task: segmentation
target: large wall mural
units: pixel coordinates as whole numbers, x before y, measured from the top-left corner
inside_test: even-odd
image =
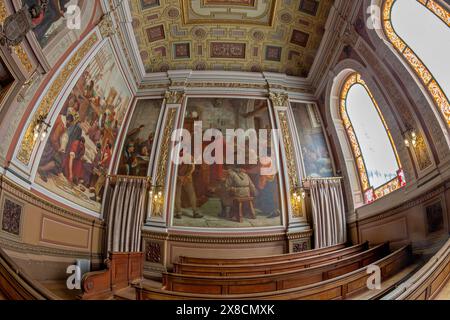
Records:
[[[147,176],[152,151],[154,145],[155,133],[157,129],[158,122],[162,107],[163,99],[147,99],[145,100],[139,100],[136,105],[125,139],[118,171],[118,174],[130,176]]]
[[[278,168],[276,156],[272,152],[273,144],[268,142],[273,140],[272,125],[267,100],[219,98],[188,98],[184,122],[184,129],[189,133],[194,141],[194,132],[202,132],[205,136],[209,129],[218,130],[223,134],[214,135],[209,141],[201,144],[201,155],[212,154],[217,157],[216,151],[222,149],[224,159],[208,165],[204,158],[200,163],[180,163],[177,168],[176,186],[173,213],[173,226],[215,228],[242,228],[279,226],[282,222],[282,208],[280,198],[280,189]],[[245,131],[254,129],[258,134],[262,130],[266,129],[268,134],[260,139],[255,149],[249,141],[252,139],[246,138],[245,149],[238,143],[238,138],[225,134],[228,129],[234,130],[241,129]],[[240,152],[245,160],[245,164],[237,162]],[[273,166],[276,170],[266,172],[262,169]],[[234,143],[234,148],[227,154],[227,148]],[[209,149],[212,143],[219,147],[214,150]],[[183,157],[186,149],[179,152]],[[267,146],[266,153],[260,151]],[[192,159],[198,156],[191,154]],[[233,157],[230,162],[229,154]]]
[[[321,121],[316,109],[313,105],[309,104],[291,102],[291,104],[298,133],[305,170],[306,177],[318,178],[319,177],[330,177],[334,176],[332,162],[327,143],[325,138]]]
[[[49,136],[41,157],[36,177],[36,182],[46,189],[59,195],[72,202],[95,212],[100,212],[104,186],[117,138],[132,97],[113,54],[111,46],[107,44],[98,52],[81,75],[75,86],[70,93],[60,112]]]

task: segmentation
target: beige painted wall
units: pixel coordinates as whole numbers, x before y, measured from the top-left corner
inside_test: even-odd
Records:
[[[90,259],[95,269],[101,261],[101,255],[104,225],[101,220],[90,216],[56,207],[48,202],[17,186],[13,182],[1,177],[0,198],[0,241],[2,248],[6,250],[10,256],[34,278],[42,280],[60,278],[65,277],[66,268],[78,259]],[[20,231],[18,235],[5,231],[3,227],[4,203],[7,199],[22,207],[22,212],[20,220]]]

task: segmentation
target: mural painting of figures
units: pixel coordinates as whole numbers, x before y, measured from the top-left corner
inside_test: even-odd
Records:
[[[25,0],[24,3],[31,9],[34,27],[34,32],[38,41],[42,48],[46,47],[53,37],[67,27],[65,23],[65,14],[67,11],[68,6],[73,5],[81,6],[84,0]]]
[[[204,136],[213,129],[216,133],[211,139],[202,139],[201,154],[210,154],[219,159],[218,152],[223,155],[223,161],[210,162],[194,158],[195,152],[184,155],[184,147],[180,152],[180,156],[184,159],[192,158],[191,163],[180,163],[177,168],[176,187],[174,192],[173,225],[183,227],[216,228],[251,228],[280,226],[282,222],[282,214],[278,166],[278,160],[272,151],[271,120],[267,101],[255,99],[219,98],[189,98],[184,119],[184,128],[194,141],[194,132],[199,132],[198,127],[200,123]],[[230,135],[227,131],[241,130],[245,132],[255,132],[258,137],[256,144],[252,144],[250,135]],[[243,154],[244,163],[237,161],[239,154]],[[268,133],[260,138],[259,133],[263,130]],[[228,159],[226,154],[231,154],[234,159]],[[243,138],[244,144],[237,143]],[[265,168],[274,170],[262,170]],[[259,151],[265,149],[264,153]]]
[[[82,73],[80,78],[64,103],[60,112],[54,124],[42,154],[36,177],[36,182],[49,191],[59,195],[81,206],[96,212],[100,212],[102,197],[106,178],[110,165],[116,141],[131,98],[131,94],[120,71],[109,44],[100,50]]]
[[[334,176],[333,166],[320,118],[314,105],[310,105],[302,103],[297,103],[291,102],[291,104],[300,141],[305,170],[306,177],[311,177],[315,178],[324,177],[330,177]]]
[[[101,18],[101,10],[96,9],[99,4],[99,0],[22,0],[23,4],[28,6],[30,12],[32,17],[33,31],[35,38],[50,66],[53,66],[61,57],[80,37],[87,29],[90,24],[94,24]],[[78,18],[75,17],[79,14]]]
[[[159,99],[149,99],[147,100],[141,100],[137,102],[131,121],[129,125],[124,144],[118,171],[118,175],[139,176],[147,176],[150,158],[154,144],[155,134],[159,117],[161,112],[163,100]]]

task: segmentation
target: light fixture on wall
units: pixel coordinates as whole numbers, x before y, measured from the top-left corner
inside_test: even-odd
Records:
[[[291,203],[292,209],[296,214],[300,215],[303,211],[303,201],[305,200],[306,196],[306,190],[301,186],[296,185],[292,188],[291,195]]]
[[[416,147],[418,138],[415,130],[411,128],[409,128],[403,133],[405,146],[409,148],[412,147]]]
[[[150,187],[149,195],[151,200],[152,214],[153,215],[161,216],[162,210],[164,204],[164,200],[163,187],[155,185]]]
[[[34,128],[33,137],[34,141],[36,141],[39,137],[41,141],[44,141],[48,134],[49,130],[51,126],[50,124],[46,122],[47,115],[39,115]]]

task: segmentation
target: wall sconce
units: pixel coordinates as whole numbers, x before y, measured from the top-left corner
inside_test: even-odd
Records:
[[[416,147],[418,138],[417,135],[417,134],[414,129],[409,129],[402,135],[404,136],[404,140],[405,146],[409,148],[412,146],[412,147]]]
[[[291,202],[292,208],[295,214],[301,216],[303,211],[303,201],[305,200],[306,196],[306,190],[302,187],[298,186],[294,186],[292,190],[291,198]]]
[[[39,115],[38,119],[36,120],[36,124],[34,128],[33,136],[33,140],[36,141],[39,137],[41,141],[44,141],[48,134],[49,129],[51,126],[50,124],[46,122],[47,115]]]
[[[164,199],[163,188],[160,186],[151,186],[151,188],[149,194],[151,200],[152,208],[152,216],[162,216],[162,210],[164,203]]]

